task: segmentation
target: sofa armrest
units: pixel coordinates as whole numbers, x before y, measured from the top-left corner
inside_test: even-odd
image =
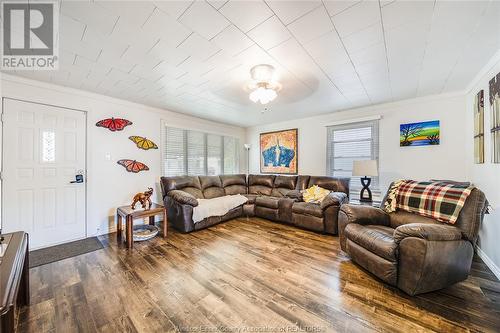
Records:
[[[181,204],[186,204],[194,207],[198,206],[198,202],[196,198],[194,196],[187,192],[180,190],[172,190],[167,193],[167,196],[171,197],[172,199]]]
[[[303,196],[301,191],[299,190],[290,190],[292,191],[288,191],[285,196],[289,198],[298,200],[299,201],[303,201]]]
[[[343,204],[348,202],[348,197],[346,193],[342,192],[331,192],[321,201],[320,206],[322,210],[324,210],[330,206],[340,206]]]
[[[361,205],[343,204],[340,209],[341,214],[345,217],[344,219],[346,223],[356,223],[366,225],[377,225],[390,226],[390,219],[388,214],[384,211],[382,209],[370,206]]]
[[[431,241],[453,241],[462,239],[462,234],[460,230],[456,227],[448,225],[444,225],[423,223],[412,223],[398,226],[394,232],[394,238],[395,242],[399,244],[404,238],[410,237],[414,237],[423,239]]]

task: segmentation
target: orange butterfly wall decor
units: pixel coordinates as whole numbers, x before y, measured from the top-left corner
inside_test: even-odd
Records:
[[[129,139],[135,143],[138,148],[145,150],[154,149],[158,149],[158,146],[152,141],[144,137],[138,136],[130,136]]]
[[[143,163],[135,160],[126,159],[122,159],[122,160],[117,161],[117,164],[122,165],[128,172],[137,173],[141,171],[148,171],[149,167]]]
[[[134,124],[132,122],[126,119],[118,118],[108,118],[98,121],[96,124],[97,127],[103,127],[108,129],[111,131],[119,131],[123,130],[126,126]]]

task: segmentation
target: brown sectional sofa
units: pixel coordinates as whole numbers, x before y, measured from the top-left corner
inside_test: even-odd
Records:
[[[241,175],[161,177],[161,183],[163,198],[169,220],[175,228],[183,232],[189,232],[200,229],[241,216],[257,216],[273,221],[287,223],[310,230],[330,234],[337,234],[338,230],[337,216],[341,205],[348,202],[349,190],[349,178],[342,178],[307,176],[303,175],[293,176],[258,175]],[[226,215],[207,218],[197,223],[193,222],[192,218],[193,208],[198,205],[197,199],[203,198],[208,199],[233,194],[242,194],[248,198],[247,203],[230,211]],[[314,184],[332,191],[321,204],[304,203],[300,191],[313,186]]]

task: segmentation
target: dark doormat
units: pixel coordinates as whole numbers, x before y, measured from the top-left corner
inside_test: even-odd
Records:
[[[103,246],[96,236],[80,240],[49,247],[29,252],[29,267],[31,268],[43,265],[68,258],[91,252],[104,248]]]

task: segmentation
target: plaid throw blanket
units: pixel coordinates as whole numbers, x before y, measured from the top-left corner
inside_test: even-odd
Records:
[[[387,208],[399,209],[435,219],[442,222],[453,224],[456,222],[467,198],[471,192],[474,186],[468,184],[437,181],[420,182],[409,180],[403,180],[394,184],[396,188],[391,188],[394,194],[394,199]]]

